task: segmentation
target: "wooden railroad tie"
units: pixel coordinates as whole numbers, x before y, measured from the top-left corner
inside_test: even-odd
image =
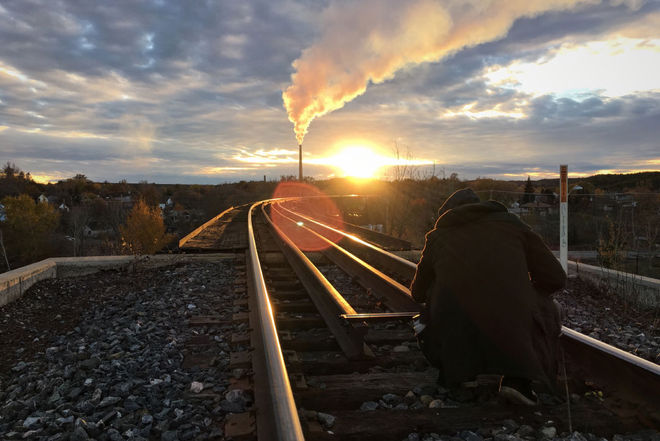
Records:
[[[229,414],[226,417],[225,428],[224,433],[226,437],[236,440],[246,440],[254,438],[256,429],[255,418],[252,412],[243,412],[245,413]]]
[[[252,364],[251,353],[248,351],[241,351],[239,352],[234,352],[230,353],[230,361],[229,365],[231,369],[238,368],[251,368]]]
[[[201,316],[194,316],[189,318],[188,325],[191,326],[199,326],[218,325],[231,324],[232,320],[225,319],[218,315],[210,316],[205,316],[199,315]]]

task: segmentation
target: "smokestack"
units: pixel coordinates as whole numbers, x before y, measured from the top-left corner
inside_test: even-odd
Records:
[[[303,174],[302,155],[302,144],[299,144],[299,181],[302,182],[303,180]]]

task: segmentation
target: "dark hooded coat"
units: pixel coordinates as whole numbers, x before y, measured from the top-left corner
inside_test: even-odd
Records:
[[[427,358],[440,369],[446,384],[452,385],[471,380],[480,374],[495,374],[540,381],[552,386],[556,377],[558,341],[561,325],[558,311],[552,301],[550,294],[564,286],[566,275],[558,261],[539,236],[503,205],[495,201],[461,205],[449,199],[441,209],[442,215],[437,221],[434,229],[427,234],[425,246],[411,288],[412,295],[416,302],[426,303],[427,325],[420,339]],[[465,198],[466,194],[456,196]]]

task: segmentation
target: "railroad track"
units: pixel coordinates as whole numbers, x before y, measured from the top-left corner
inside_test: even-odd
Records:
[[[564,401],[551,397],[535,408],[512,407],[497,401],[493,378],[483,378],[479,387],[466,389],[458,394],[436,387],[437,370],[430,367],[417,347],[409,320],[419,309],[407,290],[416,265],[368,242],[296,211],[288,201],[279,200],[254,204],[248,211],[247,281],[248,285],[256,424],[257,439],[299,440],[308,439],[402,440],[412,433],[456,433],[486,427],[484,433],[493,436],[502,425],[538,428],[552,426],[560,431],[577,430],[604,436],[647,428],[657,428],[660,423],[660,370],[658,366],[566,328],[562,336],[567,368],[566,386],[574,393],[593,397],[569,405]],[[319,252],[304,253],[295,244],[310,241],[322,245]]]

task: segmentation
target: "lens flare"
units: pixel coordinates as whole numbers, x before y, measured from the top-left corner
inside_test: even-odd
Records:
[[[277,186],[272,198],[294,198],[301,197],[301,199],[292,199],[281,203],[284,207],[311,218],[321,218],[324,223],[338,229],[343,228],[343,221],[341,213],[334,201],[314,186],[297,182],[283,182]],[[305,227],[314,227],[298,219],[291,217],[286,213],[271,206],[270,216],[273,222],[294,244],[304,251],[321,251],[330,245],[312,233]],[[343,237],[337,233],[331,233],[325,237],[336,243]]]

